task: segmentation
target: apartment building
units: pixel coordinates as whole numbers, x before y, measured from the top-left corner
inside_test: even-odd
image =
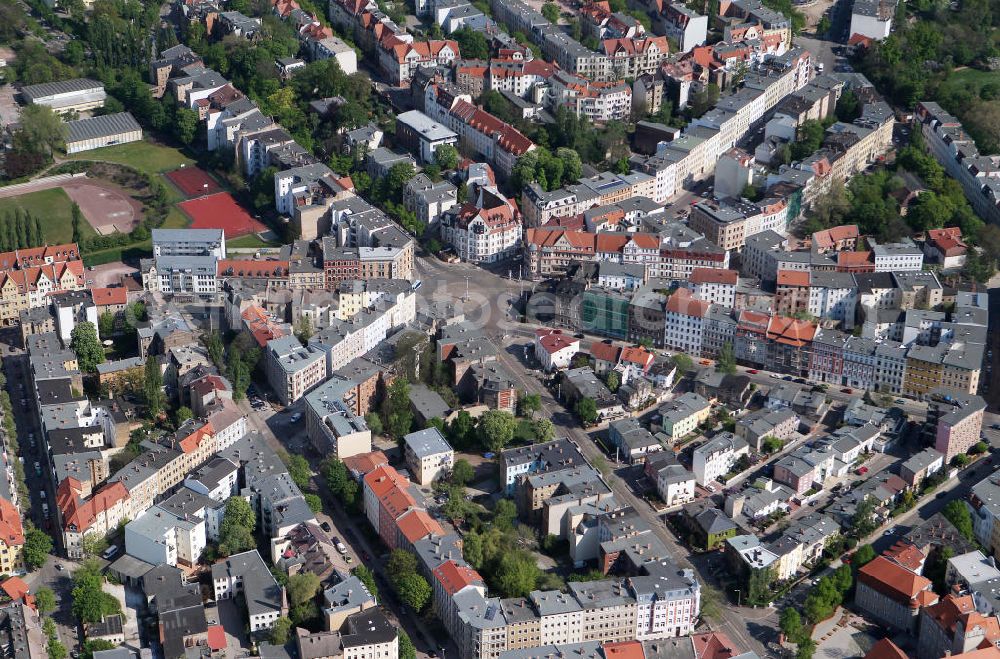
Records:
[[[708,240],[726,250],[741,251],[748,237],[767,231],[784,232],[788,219],[788,205],[785,199],[773,199],[755,203],[742,201],[733,203],[727,202],[701,201],[694,205],[689,221],[691,229],[703,234]]]
[[[692,458],[692,469],[699,485],[707,485],[719,477],[728,473],[739,458],[749,453],[749,447],[746,442],[733,434],[728,432],[723,432],[698,447],[694,452]]]
[[[980,396],[966,394],[945,388],[931,390],[928,399],[927,427],[934,429],[934,449],[944,456],[944,462],[949,464],[956,455],[965,453],[980,440],[983,416],[986,406],[985,402]]]
[[[664,342],[667,347],[682,351],[694,356],[700,356],[702,352],[702,344],[704,321],[710,310],[710,303],[693,297],[689,289],[683,288],[677,290],[668,298],[666,308]]]
[[[269,341],[267,345],[265,368],[270,386],[284,405],[292,404],[326,379],[327,375],[327,365],[324,353],[311,345],[303,347],[295,336],[287,336]]]
[[[454,463],[454,451],[437,428],[431,427],[423,430],[407,434],[404,438],[404,454],[407,466],[417,482],[425,486],[430,485],[435,480],[443,477],[450,473]]]
[[[12,251],[0,255],[0,322],[9,325],[19,322],[22,312],[48,306],[51,294],[66,291],[78,291],[86,288],[83,265],[76,243]]]
[[[921,608],[935,604],[938,600],[938,596],[932,592],[930,580],[913,572],[883,556],[879,556],[859,570],[854,605],[879,622],[897,630],[913,633],[917,630],[918,617]]]
[[[14,503],[5,498],[0,498],[0,570],[9,575],[20,573],[24,569],[22,553],[25,541],[24,531],[19,510]]]
[[[477,192],[475,201],[446,211],[440,215],[440,228],[442,240],[451,245],[461,260],[474,263],[493,263],[511,258],[520,246],[523,228],[522,218],[513,200],[507,199],[494,187],[480,187]]]
[[[695,431],[701,423],[709,418],[711,411],[711,403],[697,393],[689,392],[681,395],[659,407],[655,416],[653,426],[675,442]]]
[[[735,307],[735,295],[738,282],[738,271],[716,268],[694,268],[684,285],[692,291],[695,298],[731,309]]]
[[[216,601],[235,598],[238,593],[243,593],[246,604],[250,631],[258,632],[270,629],[280,617],[287,615],[287,605],[283,587],[278,584],[257,550],[250,550],[221,560],[212,566],[211,575]]]

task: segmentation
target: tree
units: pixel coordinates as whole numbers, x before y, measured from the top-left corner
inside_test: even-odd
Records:
[[[952,500],[946,505],[942,511],[943,516],[953,524],[962,536],[971,541],[974,541],[973,525],[969,509],[963,501],[959,500]]]
[[[766,436],[762,442],[762,449],[764,453],[771,454],[781,450],[785,442],[779,438],[772,436]]]
[[[18,122],[18,129],[12,137],[13,151],[40,155],[47,161],[51,158],[54,152],[64,150],[68,129],[67,125],[49,106],[32,104],[22,108]]]
[[[64,644],[57,638],[49,638],[47,646],[47,653],[48,659],[66,659],[67,655],[67,651]]]
[[[182,406],[175,411],[175,424],[179,427],[188,420],[192,419],[194,415],[192,410],[188,407]]]
[[[38,612],[43,616],[55,610],[56,608],[56,601],[54,592],[50,588],[42,587],[35,592],[35,602]]]
[[[88,639],[83,645],[80,655],[80,659],[93,659],[93,653],[96,651],[102,651],[115,649],[117,645],[109,641],[102,639]]]
[[[463,410],[447,425],[447,437],[452,446],[457,449],[464,449],[469,447],[475,438],[474,434],[475,426],[475,421],[467,411]]]
[[[449,144],[441,144],[435,150],[435,163],[443,170],[451,170],[457,168],[459,161],[459,155],[457,149],[453,146]]]
[[[480,417],[478,427],[479,432],[483,446],[491,452],[500,453],[513,438],[516,430],[516,420],[512,414],[498,410],[489,410]]]
[[[797,646],[795,658],[798,659],[812,659],[817,645],[813,639],[807,637],[801,639]]]
[[[410,607],[416,612],[421,612],[431,599],[432,593],[432,589],[424,577],[414,572],[401,577],[396,586],[398,594],[401,602]]]
[[[253,535],[256,524],[256,515],[248,502],[241,497],[233,496],[227,500],[224,515],[219,530],[220,550],[223,554],[230,555],[253,549],[256,545]]]
[[[553,2],[547,1],[542,5],[541,12],[544,17],[549,21],[554,24],[558,22],[560,15],[558,6]]]
[[[77,356],[80,370],[86,373],[94,373],[97,365],[105,361],[104,350],[98,337],[97,330],[93,323],[84,321],[76,324],[71,333],[71,347]]]
[[[209,334],[202,337],[210,358],[217,368],[223,368],[223,362],[225,349],[218,332],[213,331]]]
[[[597,413],[596,402],[591,398],[581,398],[576,403],[574,407],[574,412],[584,427],[587,427],[594,424],[597,419]]]
[[[453,466],[451,476],[451,481],[455,486],[463,487],[474,479],[475,475],[474,469],[468,461],[464,459],[457,459]]]
[[[532,421],[532,431],[535,437],[536,441],[541,443],[550,441],[555,436],[555,426],[548,418],[541,418]]]
[[[400,377],[393,380],[386,393],[383,409],[383,414],[385,421],[385,428],[389,434],[401,443],[403,436],[409,433],[412,426],[413,420],[409,399],[409,386],[406,378]]]
[[[692,370],[694,362],[691,357],[683,353],[677,353],[671,357],[681,377],[686,372]]]
[[[72,611],[74,616],[84,623],[94,624],[101,621],[107,616],[121,613],[120,605],[117,599],[111,595],[103,591],[104,580],[99,565],[89,560],[79,567],[73,577],[72,602]]]
[[[178,108],[175,112],[173,127],[174,136],[184,145],[189,145],[193,142],[198,130],[198,115],[196,111],[184,108]]]
[[[22,554],[26,568],[30,571],[38,569],[44,564],[53,548],[53,540],[49,535],[38,529],[33,527],[26,531]]]
[[[371,595],[377,598],[378,594],[378,588],[373,574],[369,568],[363,565],[360,565],[353,569],[352,574],[357,577],[365,586]]]
[[[513,523],[517,516],[517,510],[516,505],[512,500],[505,498],[501,498],[497,503],[494,510],[493,525],[501,531],[509,530],[513,528]]]
[[[501,597],[525,597],[536,588],[537,582],[541,573],[533,557],[519,551],[503,553],[496,568],[496,581],[499,588]]]
[[[305,346],[314,333],[311,318],[304,314],[299,320],[296,332],[296,336],[303,345]]]
[[[617,391],[621,383],[620,374],[614,370],[609,370],[606,376],[605,383],[609,390],[613,393]]]
[[[415,555],[402,549],[396,549],[391,552],[386,565],[386,570],[390,578],[394,583],[400,580],[405,576],[409,574],[413,574],[417,572],[417,561]]]
[[[302,496],[312,512],[315,514],[322,512],[323,508],[323,504],[322,500],[318,495],[311,493],[307,493]]]
[[[802,620],[798,610],[792,607],[788,607],[782,610],[779,621],[780,629],[787,639],[796,642],[803,630]]]
[[[480,569],[483,565],[484,559],[484,547],[482,535],[474,531],[470,531],[463,539],[463,556],[468,563],[476,569]]]
[[[730,375],[735,374],[737,370],[734,352],[732,343],[727,341],[723,344],[717,362],[716,369],[721,372]]]
[[[541,398],[539,394],[530,394],[523,392],[518,400],[518,411],[519,415],[524,416],[533,417],[535,412],[539,411],[541,408]]]
[[[115,326],[115,317],[111,312],[106,311],[98,318],[99,330],[99,334],[102,339],[109,339],[114,334]]]
[[[314,598],[320,586],[320,579],[314,572],[304,571],[299,573],[289,576],[288,583],[286,588],[290,605],[294,607],[310,601]]]
[[[381,419],[376,413],[369,413],[365,415],[365,421],[369,429],[373,435],[379,435],[383,434],[383,428]]]
[[[856,569],[861,567],[874,559],[877,555],[874,549],[871,545],[862,545],[857,548],[851,558],[852,564]]]
[[[415,659],[416,655],[416,650],[410,638],[404,629],[400,627],[398,630],[398,659]]]
[[[985,453],[989,447],[987,443],[983,441],[978,441],[971,449],[970,447],[969,453],[975,455],[979,455]]]
[[[282,456],[284,462],[292,479],[299,488],[305,490],[311,488],[312,470],[307,460],[302,455],[294,454],[288,454],[286,451]]]
[[[163,384],[162,373],[160,369],[160,364],[156,356],[151,354],[147,356],[144,369],[144,379],[143,390],[150,417],[157,417],[163,409],[165,404],[165,395],[163,389]]]
[[[347,507],[356,504],[359,487],[350,475],[343,463],[335,457],[329,457],[321,469],[328,487],[335,496],[339,497]]]
[[[272,645],[279,646],[283,646],[289,641],[293,623],[289,617],[281,617],[276,621],[271,630],[271,636],[270,640]]]
[[[864,538],[873,532],[877,527],[877,523],[875,517],[875,501],[871,496],[867,496],[857,505],[850,527],[852,535],[858,538]]]

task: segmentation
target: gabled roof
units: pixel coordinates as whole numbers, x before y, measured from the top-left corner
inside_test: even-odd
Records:
[[[695,284],[703,284],[710,283],[732,285],[738,284],[738,277],[739,273],[735,270],[731,270],[718,268],[709,268],[700,267],[692,269],[688,282]]]
[[[913,607],[919,606],[916,601],[919,594],[929,589],[931,584],[930,580],[914,573],[882,556],[878,556],[859,570],[859,580],[881,594],[903,604]]]
[[[478,587],[485,587],[485,582],[478,572],[468,565],[460,564],[454,560],[448,560],[433,570],[434,576],[444,589],[448,596],[452,596],[469,586]]]
[[[127,304],[127,289],[123,287],[100,287],[90,289],[94,304],[98,306],[123,305]]]
[[[445,535],[444,530],[439,523],[430,516],[426,511],[417,509],[409,511],[400,517],[397,521],[397,525],[400,531],[407,539],[410,543],[414,543],[421,539],[433,535]]]
[[[875,643],[869,651],[864,657],[864,659],[908,659],[908,655],[891,640],[887,638],[884,638]]]

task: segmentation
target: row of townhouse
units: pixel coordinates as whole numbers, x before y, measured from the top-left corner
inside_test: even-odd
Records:
[[[708,242],[696,233],[682,230],[674,234],[665,236],[646,233],[595,233],[543,228],[525,230],[524,243],[525,272],[534,279],[551,277],[564,274],[577,264],[589,262],[632,264],[644,268],[644,278],[685,280],[698,268],[729,268],[729,253]]]
[[[771,283],[776,282],[779,272],[797,272],[818,274],[842,273],[860,277],[879,272],[884,277],[894,273],[913,273],[919,275],[924,263],[924,251],[908,238],[892,243],[880,243],[871,238],[866,238],[868,249],[820,250],[814,247],[807,249],[792,249],[792,244],[786,237],[772,230],[767,230],[755,235],[746,237],[741,257],[741,274]],[[872,279],[879,288],[879,276]]]
[[[461,57],[458,43],[452,40],[434,40],[418,41],[380,11],[376,3],[369,0],[336,0],[329,4],[329,18],[338,28],[354,32],[355,41],[363,51],[376,57],[381,70],[393,85],[407,87],[416,70],[422,68],[448,64]]]
[[[304,346],[294,335],[288,334],[270,339],[265,344],[265,373],[272,388],[285,405],[292,404],[326,381],[331,375],[372,350],[400,328],[414,321],[416,316],[415,296],[408,281],[369,282],[361,281],[345,282],[335,304],[338,308],[333,315],[317,325],[316,334]]]
[[[796,521],[780,536],[764,542],[752,535],[736,535],[725,539],[724,549],[727,558],[741,579],[746,580],[754,573],[770,572],[774,579],[785,581],[795,578],[801,570],[815,565],[822,557],[827,541],[839,534],[842,528],[829,516],[813,513]]]
[[[865,320],[863,336],[851,336],[841,331],[819,326],[815,322],[793,319],[776,310],[767,313],[748,309],[739,311],[698,298],[687,289],[680,289],[668,298],[664,322],[664,346],[698,355],[717,356],[722,346],[730,343],[738,360],[773,370],[794,373],[815,381],[922,398],[941,385],[972,394],[978,390],[985,349],[985,300],[974,294],[958,294],[956,311],[949,318],[942,312],[926,312],[909,305],[908,310],[892,309],[893,319],[879,335],[869,338],[865,335],[874,325]],[[848,301],[854,289],[845,281],[836,298]],[[859,286],[859,305],[876,311],[865,302],[866,291]],[[837,304],[826,317],[831,318],[837,313]],[[924,298],[914,295],[918,302]]]
[[[212,250],[182,255],[167,253],[140,261],[140,271],[144,289],[151,292],[216,297],[230,281],[261,282],[273,288],[335,290],[341,281],[365,279],[412,279],[414,263],[414,241],[387,216],[358,197],[353,196],[329,205],[325,212],[324,228],[328,234],[319,241],[300,240],[283,247],[277,259],[228,259]],[[194,235],[201,231],[213,231],[221,235],[221,230],[183,230],[168,230],[173,234]],[[154,245],[158,243],[158,236],[154,236]]]
[[[757,72],[747,76],[741,89],[732,95],[722,98],[714,108],[688,126],[680,137],[664,144],[658,152],[648,157],[634,156],[632,160],[633,174],[641,173],[653,178],[652,191],[647,195],[657,203],[664,203],[686,186],[711,176],[720,155],[727,152],[762,122],[764,118],[785,96],[800,89],[810,81],[812,75],[811,54],[799,48],[795,48],[780,56],[772,57],[760,66]],[[591,205],[586,193],[581,200],[579,185],[571,185],[559,190],[545,193],[539,189],[526,188],[522,196],[522,209],[530,224],[537,225],[557,215],[572,215],[583,211]]]
[[[480,155],[502,179],[509,178],[518,159],[535,148],[535,144],[517,129],[474,105],[471,95],[462,92],[450,84],[442,82],[426,86],[424,98],[424,108],[427,116],[455,132],[471,150]]]
[[[997,155],[981,155],[974,142],[957,119],[934,102],[919,102],[914,113],[914,123],[918,126],[931,153],[952,177],[960,183],[969,202],[979,215],[993,222],[1000,221],[1000,163]]]
[[[496,658],[509,651],[526,650],[557,644],[592,642],[617,642],[674,637],[691,633],[700,608],[700,587],[689,572],[677,569],[664,555],[662,545],[654,541],[648,528],[638,531],[643,540],[635,539],[637,516],[623,511],[606,517],[602,524],[607,541],[606,566],[610,569],[631,545],[643,542],[657,544],[657,552],[645,547],[647,556],[661,556],[638,567],[631,578],[615,578],[584,584],[571,584],[568,592],[536,591],[526,598],[501,599],[488,597],[484,579],[461,557],[461,538],[428,515],[422,492],[390,466],[378,466],[362,476],[366,518],[388,546],[408,550],[417,555],[419,568],[433,586],[435,609],[464,658]],[[556,453],[557,447],[553,444],[518,449],[531,463],[538,463],[524,452]],[[589,533],[588,550],[596,559],[599,534],[595,523]]]
[[[18,323],[23,312],[47,306],[50,295],[64,291],[77,291],[85,289],[85,273],[78,246],[73,243],[61,245],[37,247],[0,254],[0,322],[8,326]]]

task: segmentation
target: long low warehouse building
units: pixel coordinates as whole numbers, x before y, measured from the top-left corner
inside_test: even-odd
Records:
[[[57,113],[67,113],[71,111],[83,112],[103,107],[106,99],[106,93],[103,85],[99,82],[90,79],[82,78],[25,86],[21,89],[21,93],[26,103],[47,106]]]
[[[123,112],[67,122],[68,132],[66,143],[66,154],[72,154],[118,144],[140,141],[143,137],[141,127],[133,116],[128,112]]]

